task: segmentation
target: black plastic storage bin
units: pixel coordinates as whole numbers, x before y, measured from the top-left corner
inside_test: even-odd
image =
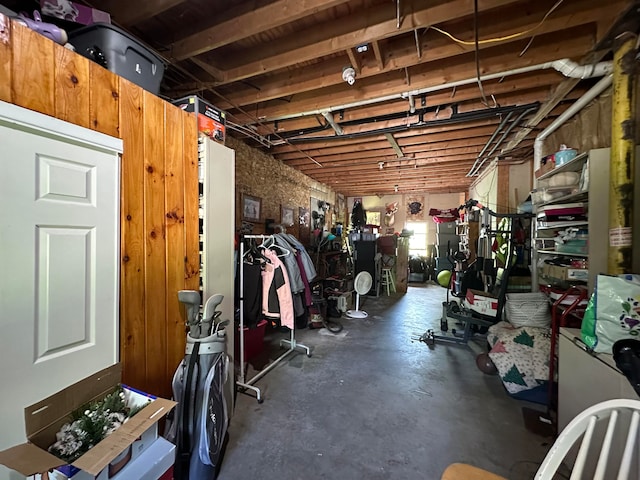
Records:
[[[165,67],[164,63],[159,56],[130,35],[114,25],[103,23],[95,23],[69,33],[69,41],[75,48],[78,53],[92,60],[118,75],[123,77],[138,85],[151,93],[158,94]]]

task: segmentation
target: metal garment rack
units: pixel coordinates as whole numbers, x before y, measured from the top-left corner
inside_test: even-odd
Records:
[[[297,349],[302,350],[306,352],[307,357],[311,357],[311,353],[309,347],[296,342],[295,335],[295,325],[290,331],[290,340],[280,340],[280,346],[288,345],[288,349],[275,360],[250,379],[245,378],[244,336],[244,275],[243,271],[244,253],[244,241],[240,241],[240,251],[239,266],[240,310],[239,314],[240,322],[239,328],[240,332],[240,376],[239,380],[236,384],[238,389],[242,391],[249,389],[255,391],[258,404],[263,402],[260,388],[253,385],[256,382],[276,366],[289,355]],[[247,239],[252,240],[261,239],[263,243],[266,239],[273,238],[273,235],[245,235],[242,239]]]

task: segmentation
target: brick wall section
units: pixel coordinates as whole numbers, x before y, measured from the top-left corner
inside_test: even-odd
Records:
[[[265,232],[265,218],[274,219],[276,224],[281,222],[281,206],[294,208],[296,222],[293,227],[287,228],[287,232],[293,234],[305,242],[309,237],[309,231],[300,228],[297,221],[299,207],[311,209],[310,201],[311,197],[328,202],[332,205],[327,225],[331,228],[334,214],[333,209],[336,204],[336,193],[328,186],[315,181],[309,177],[277,160],[273,156],[251,147],[236,139],[227,136],[226,145],[235,151],[236,165],[236,227],[241,226],[241,206],[242,194],[247,194],[261,198],[262,202],[260,218],[260,223],[254,223],[253,234],[260,234]]]

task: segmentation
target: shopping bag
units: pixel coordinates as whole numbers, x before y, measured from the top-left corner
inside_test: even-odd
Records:
[[[640,338],[640,275],[625,274],[618,276],[598,275],[595,290],[590,300],[584,315],[581,327],[581,335],[584,343],[596,352],[612,354],[612,346],[618,340],[626,338]]]

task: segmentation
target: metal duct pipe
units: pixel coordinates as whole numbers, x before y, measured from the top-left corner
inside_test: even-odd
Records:
[[[612,138],[610,162],[609,191],[609,223],[608,273],[614,275],[632,272],[632,245],[634,202],[635,142],[636,79],[637,65],[636,55],[637,35],[627,31],[615,40],[613,80],[612,115]]]
[[[542,156],[543,140],[556,130],[577,113],[612,84],[612,75],[608,75],[602,79],[574,103],[553,122],[538,135],[534,142],[534,170],[539,169]]]
[[[519,68],[481,76],[479,81],[485,81],[552,68],[571,78],[587,78],[605,75],[612,70],[612,62],[601,62],[597,64],[581,66],[567,58]],[[262,119],[268,121],[274,121],[300,117],[310,115],[317,115],[327,111],[334,111],[358,107],[371,104],[406,98],[465,85],[477,83],[479,78],[474,77],[469,79],[461,80],[410,91],[368,99],[341,105],[333,106],[328,109],[319,109]]]

